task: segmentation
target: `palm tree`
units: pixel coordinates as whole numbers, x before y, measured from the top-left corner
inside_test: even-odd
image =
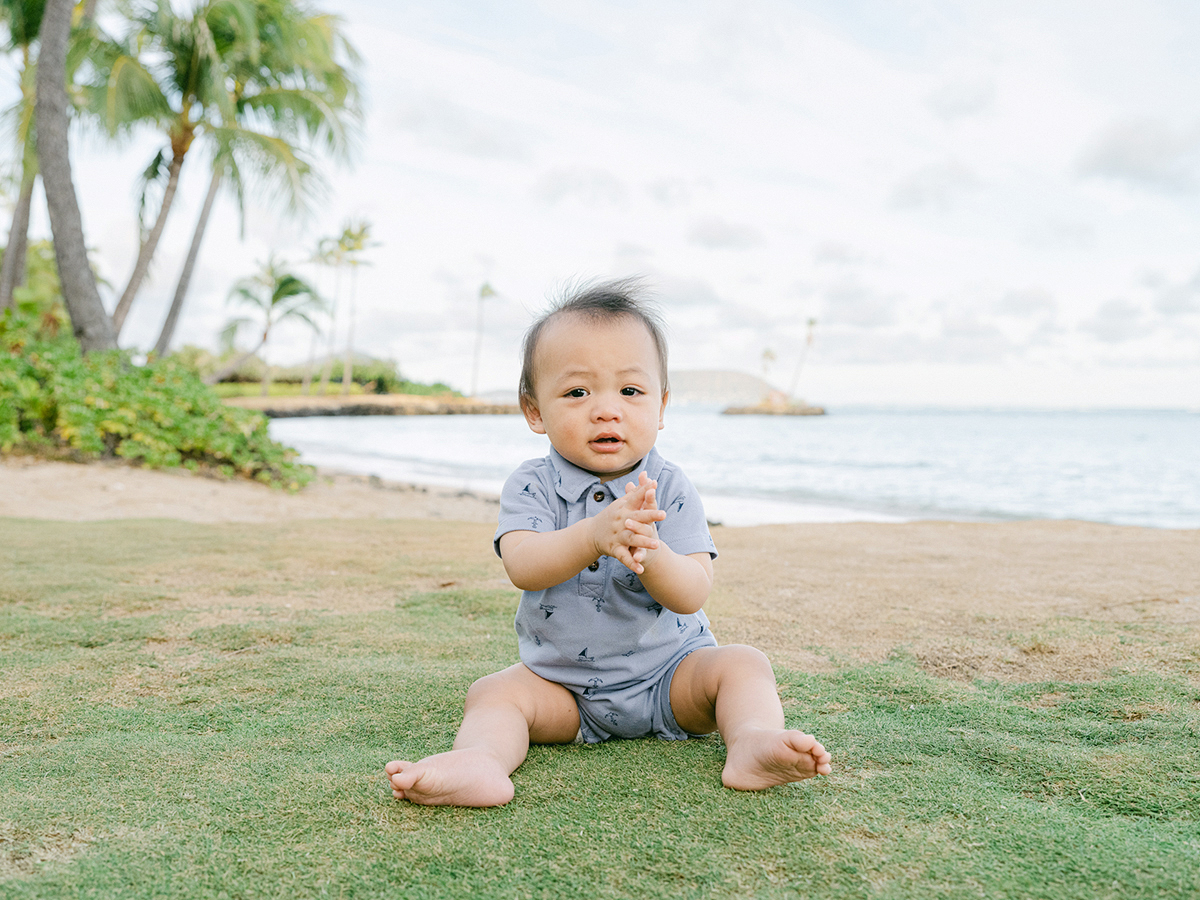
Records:
[[[240,211],[244,211],[244,173],[252,169],[268,198],[282,198],[292,212],[304,211],[312,195],[323,186],[301,148],[319,147],[339,159],[349,156],[351,127],[360,119],[357,83],[348,66],[359,61],[357,53],[339,32],[340,19],[326,15],[308,15],[292,0],[253,0],[256,31],[252,37],[242,32],[238,18],[214,19],[214,33],[232,49],[224,55],[229,101],[234,113],[211,130],[217,147],[209,189],[169,311],[154,350],[161,355],[167,351],[186,295],[217,191],[225,179],[234,188]]]
[[[303,321],[315,330],[317,326],[310,314],[324,311],[325,304],[312,286],[289,271],[285,262],[279,261],[272,255],[257,274],[239,281],[230,292],[226,302],[234,301],[250,306],[258,311],[257,317],[241,317],[229,320],[222,337],[231,343],[240,329],[245,325],[260,324],[262,329],[257,345],[239,356],[221,370],[204,380],[212,385],[233,373],[248,359],[267,345],[273,327],[283,321],[294,320]],[[268,395],[271,368],[264,359],[264,372],[261,389],[262,396]]]
[[[0,267],[0,310],[13,304],[13,290],[22,284],[24,278],[29,214],[38,172],[34,121],[36,68],[32,59],[32,45],[39,31],[44,7],[42,0],[0,0],[0,16],[8,23],[10,50],[20,50],[21,62],[19,79],[20,97],[4,116],[9,120],[20,152],[20,170],[18,199],[14,211],[3,261]]]
[[[29,214],[39,172],[37,157],[35,120],[36,96],[36,65],[33,48],[39,33],[46,0],[0,0],[0,20],[7,24],[9,34],[8,51],[20,51],[21,59],[18,81],[19,95],[15,103],[3,113],[7,128],[15,137],[18,150],[18,198],[15,205],[3,262],[0,266],[0,309],[13,304],[13,290],[22,285],[25,275],[28,238]],[[86,58],[93,39],[91,24],[94,4],[92,0],[84,6],[79,24],[70,37],[66,66],[68,89],[72,82],[73,69]]]
[[[141,238],[138,257],[113,314],[114,327],[119,335],[132,303],[148,271],[171,210],[184,160],[197,137],[233,112],[224,82],[225,70],[219,46],[209,20],[214,15],[239,19],[245,32],[253,33],[254,14],[250,0],[223,0],[207,3],[190,16],[176,15],[169,0],[153,0],[150,4],[132,8],[129,14],[130,30],[120,38],[100,41],[93,58],[94,77],[87,85],[90,111],[98,117],[110,135],[117,136],[150,121],[165,133],[167,144],[147,166],[139,212]],[[151,185],[162,184],[162,197],[153,225],[147,230],[143,217]]]
[[[222,183],[231,184],[241,209],[244,198],[244,172],[255,169],[273,179],[272,190],[295,208],[304,207],[306,193],[317,186],[295,140],[344,155],[349,145],[347,126],[358,118],[357,83],[340,61],[357,65],[358,55],[339,34],[335,17],[307,14],[292,0],[206,0],[191,16],[175,14],[170,0],[147,0],[130,14],[131,27],[120,39],[101,42],[96,51],[95,77],[89,85],[90,107],[112,135],[152,122],[165,133],[166,144],[145,169],[142,209],[154,187],[163,192],[153,226],[144,230],[138,258],[113,315],[119,330],[146,275],[172,206],[183,162],[198,139],[209,147],[214,171],[171,308],[156,346],[160,355],[169,347],[215,198]]]
[[[343,363],[341,390],[342,395],[348,395],[353,377],[353,347],[358,266],[369,264],[361,259],[360,254],[368,248],[377,244],[369,241],[371,226],[365,219],[347,225],[339,239],[339,247],[345,264],[349,265],[351,277],[350,287],[346,345]]]
[[[111,320],[104,309],[87,256],[80,212],[71,174],[68,141],[69,122],[66,83],[67,55],[74,0],[46,0],[42,22],[36,87],[37,149],[50,218],[63,296],[71,318],[74,332],[83,351],[116,348],[116,337]]]
[[[807,318],[807,324],[805,344],[801,352],[788,394],[789,398],[794,400],[799,383],[801,373],[814,340],[815,328],[817,324],[817,318]]]
[[[496,292],[492,287],[489,282],[485,282],[480,288],[478,300],[477,332],[473,360],[470,393],[471,398],[477,395],[477,383],[483,336],[484,312],[484,300],[489,297],[495,296]]]
[[[329,317],[328,357],[323,369],[319,393],[324,394],[331,372],[335,330],[335,320],[340,290],[340,270],[336,268],[337,264],[336,240],[328,238],[320,238],[310,262],[320,266],[335,267],[335,277],[334,292]],[[316,360],[316,353],[319,342],[318,332],[314,330],[311,339],[308,359],[302,385],[302,395],[309,395],[311,391],[311,383]]]

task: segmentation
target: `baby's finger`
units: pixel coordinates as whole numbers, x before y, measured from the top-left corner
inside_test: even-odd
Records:
[[[629,511],[626,516],[641,523],[650,523],[662,521],[667,517],[665,511],[657,509],[652,509],[643,508]]]
[[[643,574],[644,568],[640,562],[634,559],[632,554],[627,547],[621,547],[619,548],[614,548],[614,552],[611,555],[615,558],[623,565],[637,574]]]

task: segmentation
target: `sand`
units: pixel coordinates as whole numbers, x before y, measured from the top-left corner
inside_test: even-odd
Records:
[[[935,676],[967,681],[978,678],[1014,681],[1091,680],[1125,672],[1174,672],[1200,686],[1200,532],[1121,527],[1066,521],[1035,521],[998,524],[949,523],[788,525],[713,529],[719,551],[714,591],[705,608],[722,643],[747,642],[763,649],[779,664],[813,671],[907,654]],[[504,571],[491,552],[488,524],[496,520],[497,498],[450,490],[384,483],[374,478],[322,472],[313,484],[294,495],[248,482],[225,482],[183,472],[149,471],[117,463],[79,464],[0,458],[0,517],[91,521],[122,518],[168,518],[200,523],[341,519],[396,520],[394,538],[418,544],[434,529],[440,537],[424,549],[442,570],[480,573],[464,579],[504,584]],[[442,519],[435,529],[419,523]]]

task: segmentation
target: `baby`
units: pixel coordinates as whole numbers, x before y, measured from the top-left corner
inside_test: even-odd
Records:
[[[549,436],[550,455],[523,463],[504,485],[495,547],[512,582],[524,592],[515,618],[521,662],[474,682],[467,694],[463,718],[451,751],[413,762],[392,761],[385,768],[395,797],[417,803],[486,807],[506,804],[515,794],[510,774],[522,763],[530,744],[650,737],[673,740],[719,732],[728,750],[721,781],[731,789],[758,790],[831,772],[830,755],[812,735],[786,729],[771,664],[760,650],[741,645],[717,646],[701,607],[711,590],[715,550],[697,492],[683,473],[660,456],[654,446],[668,398],[666,345],[660,320],[639,298],[634,283],[615,282],[588,286],[559,302],[532,325],[525,337],[519,401],[531,430]]]

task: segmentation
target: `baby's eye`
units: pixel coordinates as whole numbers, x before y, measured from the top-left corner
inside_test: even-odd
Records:
[[[565,395],[566,397],[575,398],[581,398],[587,396],[587,390],[580,388],[569,390]]]
[[[635,396],[644,393],[644,392],[634,387],[626,387],[621,390],[622,395],[627,396]]]

